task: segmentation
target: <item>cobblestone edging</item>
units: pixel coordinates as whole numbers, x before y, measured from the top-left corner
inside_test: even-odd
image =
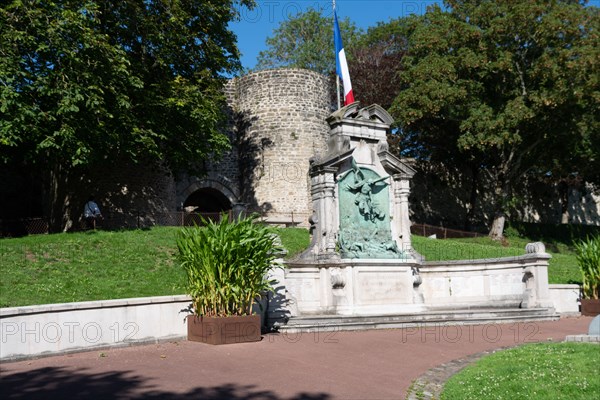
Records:
[[[568,335],[565,340],[567,342],[572,342],[591,343],[600,344],[600,336],[598,335]]]
[[[449,362],[430,369],[414,381],[407,391],[406,400],[432,400],[439,399],[444,386],[448,379],[469,365],[477,361],[483,357],[493,353],[515,347],[509,346],[486,351],[474,354],[461,359],[453,360]]]
[[[452,376],[456,374],[469,365],[490,354],[516,347],[517,346],[507,346],[474,354],[460,359],[454,360],[436,367],[432,368],[415,380],[413,382],[407,391],[406,400],[434,400],[439,399],[445,384]],[[587,335],[570,335],[566,337],[565,342],[577,342],[596,343],[600,344],[600,337]]]

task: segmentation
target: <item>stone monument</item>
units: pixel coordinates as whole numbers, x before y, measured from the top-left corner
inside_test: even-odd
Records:
[[[528,244],[524,255],[504,258],[468,259],[449,261],[426,261],[412,249],[410,231],[409,206],[410,182],[415,172],[409,159],[398,158],[389,152],[386,137],[392,122],[391,116],[377,104],[362,108],[359,103],[353,103],[331,114],[327,119],[330,129],[327,151],[310,159],[309,170],[312,213],[310,220],[312,238],[309,247],[295,259],[286,262],[286,268],[273,277],[279,283],[267,306],[269,324],[287,332],[320,329],[352,329],[404,327],[408,324],[432,324],[451,321],[499,321],[544,320],[557,319],[550,296],[547,272],[550,257],[542,243]]]
[[[420,282],[418,258],[411,248],[408,200],[410,189],[409,183],[414,173],[410,160],[400,159],[389,152],[386,135],[393,120],[383,108],[377,105],[361,108],[359,103],[355,102],[331,114],[327,121],[331,129],[327,153],[310,159],[310,177],[313,214],[310,219],[312,238],[309,248],[296,260],[287,263],[285,282],[291,315],[363,315],[423,310],[418,290]]]

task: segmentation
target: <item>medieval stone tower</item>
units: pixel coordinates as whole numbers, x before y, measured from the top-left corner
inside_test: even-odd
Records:
[[[307,225],[311,212],[311,205],[308,170],[310,158],[326,151],[329,128],[326,119],[331,112],[329,82],[325,76],[308,70],[292,69],[280,69],[256,72],[230,81],[226,87],[229,109],[229,135],[233,148],[219,163],[207,165],[208,174],[204,177],[182,176],[177,179],[177,201],[180,206],[194,208],[200,211],[214,212],[230,209],[242,209],[259,212],[268,220],[275,223]]]

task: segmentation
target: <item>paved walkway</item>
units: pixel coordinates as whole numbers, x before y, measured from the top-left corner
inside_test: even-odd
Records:
[[[355,332],[309,333],[289,335],[264,335],[262,342],[216,346],[183,341],[58,356],[18,362],[5,362],[0,365],[0,399],[98,399],[102,398],[119,399],[289,400],[361,399],[404,399],[411,382],[432,368],[473,354],[527,342],[563,341],[566,335],[586,333],[592,317],[580,317],[548,322],[454,326],[439,325],[431,327]]]

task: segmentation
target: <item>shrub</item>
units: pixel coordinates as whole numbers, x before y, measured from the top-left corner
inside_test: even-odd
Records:
[[[600,281],[600,236],[595,236],[575,244],[577,261],[581,270],[583,282],[583,297],[590,299],[599,299]]]
[[[256,217],[239,218],[231,222],[225,217],[218,222],[202,220],[204,227],[183,228],[177,235],[178,258],[187,275],[187,292],[192,298],[195,315],[216,316],[250,315],[253,302],[266,292],[272,290],[272,282],[268,280],[267,273],[272,269],[279,266],[275,262],[279,252],[283,250],[275,241],[276,237],[269,228],[256,223]]]

